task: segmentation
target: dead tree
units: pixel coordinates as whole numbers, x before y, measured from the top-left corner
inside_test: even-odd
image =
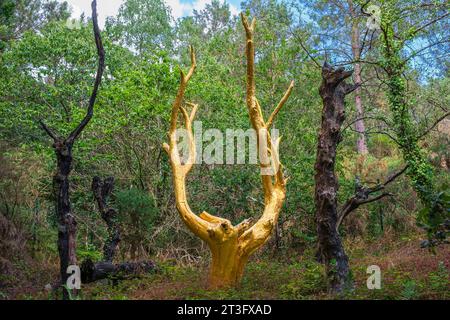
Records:
[[[107,201],[111,194],[113,190],[114,184],[114,177],[109,177],[102,181],[101,178],[97,176],[93,178],[92,185],[92,190],[100,212],[102,218],[105,222],[107,226],[108,234],[108,238],[105,242],[103,249],[103,260],[107,262],[112,262],[119,243],[121,239],[120,230],[117,222],[118,214],[117,210],[108,206]]]
[[[108,233],[108,237],[103,246],[103,261],[95,263],[90,259],[84,260],[81,265],[81,279],[82,283],[89,283],[104,279],[110,279],[114,281],[134,278],[146,273],[156,272],[157,268],[154,262],[150,261],[130,262],[125,262],[117,264],[112,263],[117,252],[118,246],[121,239],[120,234],[120,228],[117,220],[118,216],[118,210],[108,206],[108,199],[113,191],[114,183],[114,177],[109,177],[103,180],[98,177],[94,177],[92,183],[92,190],[97,203],[102,219],[106,222]]]
[[[203,212],[198,215],[191,210],[187,197],[186,188],[186,178],[192,168],[196,154],[195,142],[192,130],[192,123],[198,106],[188,102],[183,107],[183,98],[188,83],[196,67],[195,53],[191,46],[191,67],[186,76],[181,70],[181,82],[172,109],[169,135],[169,143],[162,145],[169,156],[172,172],[176,204],[178,210],[183,221],[194,234],[207,243],[211,251],[212,257],[209,276],[209,286],[215,288],[239,285],[248,258],[267,241],[277,221],[286,194],[286,180],[283,176],[281,165],[274,168],[271,174],[262,172],[262,183],[264,195],[264,210],[260,219],[253,224],[247,219],[234,227],[229,220]],[[268,132],[277,114],[288,99],[293,87],[293,82],[267,121],[263,117],[262,110],[256,97],[254,70],[254,59],[255,53],[253,35],[256,22],[254,18],[250,25],[246,17],[241,13],[242,21],[246,34],[247,77],[246,102],[252,126],[257,134],[257,144],[260,155],[261,169],[267,168],[266,162],[261,160],[261,151],[269,153],[273,165],[278,158],[278,140],[273,143]],[[180,113],[183,120],[188,137],[189,153],[188,159],[182,164],[177,144],[177,124]],[[193,110],[188,113],[186,106],[190,106]]]
[[[88,105],[86,115],[74,130],[66,137],[62,137],[49,127],[41,120],[40,123],[43,129],[53,140],[53,147],[57,160],[57,169],[53,179],[54,194],[56,202],[55,209],[58,221],[58,249],[60,261],[60,268],[61,286],[65,285],[68,277],[67,268],[70,265],[77,265],[76,250],[76,231],[77,227],[75,218],[71,211],[70,194],[70,185],[69,176],[72,169],[72,151],[73,145],[93,116],[94,106],[104,70],[104,63],[105,55],[97,19],[97,13],[96,0],[92,1],[92,16],[93,28],[98,57],[98,67],[93,88]],[[68,292],[64,288],[63,293],[64,300],[68,298]]]
[[[342,125],[345,119],[345,96],[359,87],[359,84],[351,85],[344,81],[352,75],[352,71],[346,71],[342,68],[335,69],[325,62],[322,68],[322,83],[319,91],[323,101],[322,120],[318,143],[317,155],[315,167],[316,171],[315,180],[315,199],[318,240],[318,260],[326,265],[329,292],[334,293],[340,293],[346,288],[350,287],[348,258],[345,252],[339,233],[339,227],[347,216],[362,205],[380,200],[393,194],[384,191],[387,186],[398,178],[406,171],[407,167],[388,177],[386,181],[373,187],[368,187],[361,184],[357,177],[355,185],[355,194],[351,197],[338,209],[337,197],[339,186],[335,171],[336,154],[337,148],[342,138]]]
[[[320,259],[326,266],[327,278],[329,282],[329,291],[335,293],[342,292],[347,285],[349,271],[348,258],[344,250],[340,236],[336,229],[338,220],[337,207],[337,201],[338,181],[335,173],[336,151],[341,138],[341,127],[345,118],[344,100],[346,95],[355,89],[354,85],[348,84],[344,81],[352,75],[352,71],[346,71],[342,68],[334,69],[325,62],[322,68],[322,83],[320,87],[320,94],[323,101],[322,122],[318,140],[317,155],[315,167],[315,195],[316,217],[318,240],[318,252]]]

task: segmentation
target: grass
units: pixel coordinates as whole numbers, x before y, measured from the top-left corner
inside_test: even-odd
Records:
[[[449,275],[450,263],[450,248],[443,247],[434,255],[420,248],[418,239],[404,239],[394,244],[389,238],[371,243],[355,242],[348,251],[355,287],[337,298],[327,294],[323,266],[315,262],[312,253],[305,253],[301,256],[296,257],[295,252],[280,254],[276,259],[261,256],[249,262],[239,288],[208,291],[206,281],[208,271],[206,266],[186,266],[178,265],[173,261],[159,261],[161,271],[157,274],[120,282],[114,286],[107,280],[84,286],[79,298],[99,300],[146,299],[295,299],[392,299],[400,300],[421,299],[450,299]],[[380,290],[368,290],[366,284],[368,276],[366,272],[368,265],[379,265],[382,273],[382,285]],[[46,299],[53,298],[43,290],[39,289],[34,291],[28,291],[12,296],[0,291],[0,298],[37,299]]]

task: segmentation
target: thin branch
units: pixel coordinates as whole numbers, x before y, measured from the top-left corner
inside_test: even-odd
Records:
[[[299,43],[302,48],[306,53],[310,59],[314,62],[317,67],[321,69],[322,68],[320,64],[317,61],[311,54],[308,49],[304,46],[303,42],[299,39],[298,38]]]
[[[386,187],[388,185],[394,181],[403,174],[405,173],[409,166],[405,166],[404,168],[397,172],[389,176],[385,182],[374,187],[369,188],[361,185],[357,182],[355,193],[355,195],[348,199],[341,208],[338,212],[338,218],[336,226],[336,229],[340,229],[339,228],[345,218],[352,212],[358,208],[362,205],[374,202],[379,200],[387,196],[394,196],[390,193],[383,193],[374,197],[370,197],[371,194],[384,190]]]
[[[54,141],[58,140],[58,137],[51,128],[48,127],[43,121],[44,120],[39,120],[39,122],[42,128]]]
[[[404,65],[405,64],[410,60],[418,56],[420,56],[421,53],[437,45],[450,42],[450,39],[443,39],[443,40],[435,42],[432,43],[416,51],[406,58],[404,60],[402,64]]]
[[[97,49],[98,57],[98,67],[94,84],[93,90],[90,97],[87,112],[85,116],[78,126],[72,131],[67,140],[69,142],[74,142],[80,134],[91,119],[93,115],[93,109],[103,74],[105,66],[104,64],[105,58],[105,53],[102,42],[100,31],[98,24],[97,11],[97,1],[93,0],[91,5],[92,9],[92,14],[93,28],[96,45]]]
[[[442,116],[435,121],[432,125],[421,134],[418,136],[418,140],[419,140],[425,137],[428,133],[434,129],[437,125],[448,117],[450,116],[450,112],[448,112]]]
[[[170,128],[171,132],[175,132],[177,125],[178,116],[178,112],[180,109],[188,83],[190,79],[193,74],[196,67],[196,62],[195,51],[193,47],[194,46],[190,46],[190,50],[191,66],[186,76],[182,70],[180,70],[180,83],[178,91],[172,107],[171,120],[171,124]]]
[[[432,20],[418,28],[410,33],[410,37],[412,37],[426,28],[431,25],[447,17],[450,13],[448,11],[447,13]]]
[[[368,200],[361,201],[357,204],[361,205],[371,203],[379,200],[387,196],[393,196],[393,194],[391,193],[383,193],[379,195],[371,198],[366,199]]]
[[[291,81],[291,82],[288,88],[283,97],[280,101],[277,106],[272,113],[269,118],[266,124],[266,127],[268,131],[272,125],[274,120],[276,116],[283,106],[288,99],[291,93],[294,86],[294,81]]]

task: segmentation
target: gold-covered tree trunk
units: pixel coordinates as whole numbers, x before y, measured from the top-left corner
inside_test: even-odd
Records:
[[[278,218],[286,193],[286,180],[283,176],[281,165],[278,161],[278,151],[279,139],[273,143],[268,132],[276,116],[289,97],[293,87],[293,81],[287,91],[266,122],[263,117],[261,108],[255,95],[254,62],[255,53],[253,39],[253,31],[255,27],[255,19],[249,24],[246,17],[241,14],[242,20],[246,33],[247,81],[247,106],[253,129],[257,132],[257,148],[267,148],[266,152],[269,156],[271,161],[271,175],[262,170],[262,180],[265,207],[262,215],[256,224],[247,219],[234,227],[229,220],[214,216],[206,212],[196,215],[189,207],[186,191],[186,177],[192,168],[196,155],[195,143],[192,131],[192,124],[198,105],[183,102],[184,94],[188,83],[196,67],[195,51],[190,47],[191,57],[191,68],[186,75],[182,70],[179,89],[172,107],[169,143],[163,146],[169,157],[173,175],[176,205],[181,217],[184,222],[193,233],[207,243],[211,251],[212,257],[209,276],[209,284],[211,288],[228,287],[239,284],[249,257],[267,241]],[[180,112],[188,135],[189,147],[189,155],[187,160],[182,163],[177,146],[177,123]],[[261,170],[267,169],[267,165],[261,164]],[[188,113],[186,106],[192,110]],[[262,164],[267,162],[260,159]]]

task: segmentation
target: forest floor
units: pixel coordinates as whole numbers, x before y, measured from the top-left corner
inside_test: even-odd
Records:
[[[359,239],[346,243],[355,286],[354,289],[337,298],[326,294],[322,266],[314,261],[312,254],[301,254],[297,258],[295,254],[284,255],[296,258],[274,257],[261,256],[250,261],[247,267],[240,287],[236,289],[218,290],[208,290],[206,284],[207,266],[181,266],[169,261],[159,261],[160,270],[157,274],[147,275],[138,279],[125,280],[113,285],[107,280],[83,286],[80,298],[85,299],[260,299],[437,299],[450,299],[450,246],[441,246],[435,254],[420,248],[418,237],[406,238],[393,242],[387,239],[373,241],[368,244]],[[45,284],[56,278],[57,269],[56,264],[39,270],[29,270],[28,281],[11,278],[4,280],[3,289],[0,282],[0,299],[53,299],[53,295],[44,289]],[[381,270],[381,289],[367,290],[366,282],[369,275],[366,268],[371,265],[378,265]]]

